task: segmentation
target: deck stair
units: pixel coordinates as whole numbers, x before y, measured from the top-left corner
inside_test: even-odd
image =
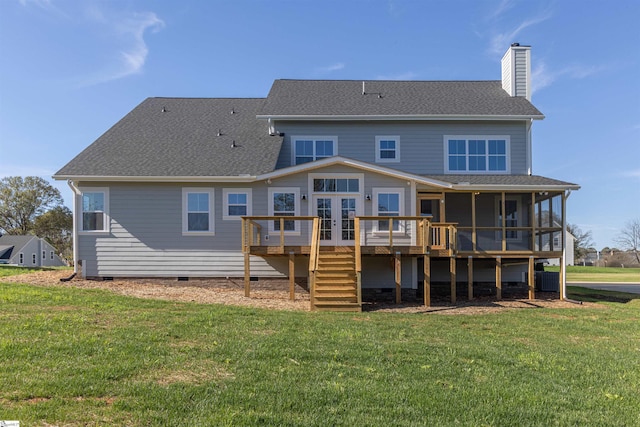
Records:
[[[315,288],[312,309],[319,311],[350,311],[357,312],[361,311],[361,305],[358,301],[358,295],[357,278],[355,266],[355,252],[339,253],[321,250],[318,255],[318,266],[315,279]]]

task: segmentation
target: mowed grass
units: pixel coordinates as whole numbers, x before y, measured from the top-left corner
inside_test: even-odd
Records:
[[[567,281],[574,282],[600,282],[604,283],[611,282],[617,282],[640,283],[640,268],[634,268],[598,267],[586,266],[567,266]],[[546,266],[545,271],[559,272],[559,266]]]
[[[25,425],[294,425],[317,426],[392,425],[397,426],[442,425],[584,425],[619,426],[640,425],[640,299],[626,299],[626,303],[602,303],[594,308],[580,306],[564,309],[520,309],[491,314],[454,316],[427,314],[285,312],[222,306],[137,299],[115,295],[108,291],[6,284],[0,284],[0,419],[20,420]]]

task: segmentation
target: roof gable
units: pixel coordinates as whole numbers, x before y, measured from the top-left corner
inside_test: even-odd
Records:
[[[269,135],[267,125],[255,117],[265,99],[224,99],[148,98],[117,123],[54,175],[58,179],[78,177],[129,177],[133,179],[147,177],[201,177],[257,175],[274,169],[282,142],[282,137]]]
[[[260,117],[302,117],[345,116],[349,117],[370,116],[393,119],[399,117],[432,118],[458,117],[530,118],[543,119],[542,113],[523,97],[511,97],[502,88],[501,81],[368,81],[338,80],[276,80],[273,85],[260,113]]]

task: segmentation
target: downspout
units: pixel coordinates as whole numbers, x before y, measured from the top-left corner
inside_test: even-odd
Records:
[[[526,124],[526,151],[527,173],[528,175],[532,175],[532,127],[533,119],[530,119]]]
[[[68,180],[67,182],[73,193],[73,201],[72,205],[73,211],[72,219],[73,229],[72,233],[73,243],[74,276],[78,273],[78,230],[77,221],[78,223],[77,214],[77,196],[81,194],[81,192],[75,185],[72,180]]]

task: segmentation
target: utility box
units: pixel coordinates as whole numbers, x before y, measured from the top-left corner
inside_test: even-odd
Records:
[[[537,291],[546,292],[559,292],[560,280],[560,274],[557,272],[547,272],[535,271],[535,286]]]

